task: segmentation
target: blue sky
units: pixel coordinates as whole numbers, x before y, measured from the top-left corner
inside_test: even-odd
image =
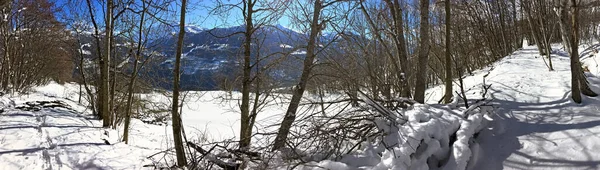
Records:
[[[187,24],[191,24],[207,28],[220,27],[227,27],[241,25],[243,24],[241,11],[238,9],[234,9],[230,11],[227,15],[220,15],[210,14],[210,9],[216,5],[214,0],[192,0],[188,5]],[[288,18],[284,16],[275,24],[279,24],[290,27],[289,26],[290,23]],[[237,3],[237,0],[222,0],[226,3]]]
[[[241,12],[238,10],[232,10],[229,16],[225,18],[218,16],[216,16],[209,14],[211,7],[215,6],[214,0],[193,0],[188,5],[187,24],[191,24],[207,28],[229,26],[236,25],[240,25],[241,21],[233,16],[241,16]],[[230,0],[225,0],[228,1]]]
[[[244,24],[242,20],[242,15],[240,9],[233,9],[224,15],[218,15],[209,13],[216,5],[215,0],[188,0],[188,10],[186,18],[186,25],[192,25],[204,28],[227,27],[236,26]],[[86,0],[49,0],[56,2],[57,6],[63,5],[72,2],[79,2],[80,4],[79,10],[87,13]],[[279,24],[285,27],[295,30],[302,30],[296,26],[291,24],[290,19],[285,16],[289,14],[284,14],[277,22],[271,24]],[[97,23],[101,24],[103,19],[102,18],[103,13],[100,2],[103,2],[107,0],[90,0],[96,4]],[[178,14],[171,14],[168,19],[171,23],[176,24],[179,22],[178,18]],[[167,8],[173,11],[179,11],[180,0],[177,4],[174,3]],[[238,3],[242,0],[220,0],[224,3]],[[379,0],[366,0],[370,3],[383,3]],[[409,4],[413,4],[415,0],[405,0],[402,2]],[[270,2],[280,2],[285,0],[271,0]],[[136,2],[141,2],[141,0],[136,0]],[[302,1],[293,1],[296,2],[304,2]],[[347,6],[341,8],[349,8]]]
[[[215,6],[215,0],[188,0],[188,11],[186,15],[186,24],[193,25],[205,28],[224,27],[229,27],[233,26],[242,25],[243,23],[241,19],[242,17],[240,9],[234,9],[230,11],[227,15],[218,16],[210,13],[210,9]],[[65,5],[70,2],[75,2],[77,1],[81,3],[80,10],[87,12],[87,8],[85,0],[49,0],[55,2],[57,8],[61,8],[66,9],[62,11],[69,15]],[[284,26],[289,27],[289,20],[283,16],[276,24],[280,24]],[[99,4],[96,4],[97,11],[97,17],[98,22],[102,22],[102,18],[98,16],[101,16],[103,12]],[[169,6],[170,10],[175,10],[180,11],[179,3]],[[235,3],[239,0],[222,0],[223,2],[228,3]],[[90,0],[93,2],[103,1],[105,0]],[[171,19],[169,20],[178,21],[178,19],[169,18]]]

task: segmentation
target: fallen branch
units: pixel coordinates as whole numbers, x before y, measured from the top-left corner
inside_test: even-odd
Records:
[[[361,91],[357,91],[359,92],[359,97],[363,99],[365,102],[366,103],[381,114],[387,118],[391,121],[395,121],[398,119],[400,120],[399,124],[403,124],[408,121],[406,117],[403,115],[397,112],[392,111],[383,106],[377,102],[370,98],[365,94]]]
[[[226,170],[238,170],[240,165],[241,164],[237,163],[226,162],[217,158],[216,156],[205,150],[199,146],[191,142],[187,142],[187,145],[191,147],[206,157],[208,161],[213,163],[222,168]]]

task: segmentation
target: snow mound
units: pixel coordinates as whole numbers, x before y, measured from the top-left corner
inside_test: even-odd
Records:
[[[376,121],[379,128],[385,135],[380,139],[376,141],[366,142],[361,145],[363,149],[351,154],[343,156],[339,161],[334,161],[328,160],[317,162],[312,162],[306,165],[303,169],[364,169],[385,170],[389,169],[396,170],[417,169],[415,170],[438,169],[448,169],[465,170],[470,163],[474,151],[470,148],[477,143],[473,139],[476,135],[487,123],[486,115],[492,114],[491,110],[482,105],[475,105],[468,109],[457,110],[453,110],[446,106],[436,105],[415,104],[412,109],[403,112],[408,121],[399,120],[393,123],[387,119],[380,119]]]

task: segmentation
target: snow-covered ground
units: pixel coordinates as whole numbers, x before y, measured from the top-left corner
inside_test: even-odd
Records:
[[[536,47],[527,47],[520,50],[496,63],[491,67],[484,69],[465,79],[467,89],[471,89],[469,95],[473,97],[480,97],[479,93],[484,74],[489,74],[486,79],[486,83],[492,85],[488,96],[497,107],[495,119],[485,131],[477,138],[481,148],[477,163],[473,169],[484,169],[488,170],[505,169],[600,169],[600,97],[583,97],[583,104],[576,104],[571,100],[570,85],[570,68],[568,54],[563,51],[558,51],[556,55],[552,54],[552,61],[555,71],[549,71],[537,51]],[[595,54],[592,49],[600,49],[600,45],[580,47],[582,61],[589,69],[588,79],[594,91],[600,92],[600,77],[598,66],[599,54]],[[428,91],[431,95],[430,102],[435,102],[444,94],[441,86]],[[552,49],[560,49],[561,45],[556,45]]]
[[[408,125],[394,129],[398,136],[387,139],[399,143],[389,150],[366,142],[360,150],[337,161],[313,162],[309,164],[336,169],[385,169],[428,168],[425,157],[435,155],[441,159],[447,157],[443,153],[451,152],[450,161],[455,163],[441,168],[500,169],[600,169],[600,97],[584,97],[582,105],[573,103],[570,98],[570,75],[568,55],[560,50],[552,59],[555,71],[549,71],[534,47],[527,47],[464,79],[471,99],[481,98],[481,82],[486,74],[486,84],[492,84],[488,96],[496,107],[494,119],[477,137],[477,144],[471,145],[470,150],[466,145],[479,123],[484,117],[472,116],[468,120],[462,119],[461,110],[453,110],[449,107],[438,105],[417,105],[413,111],[404,112],[408,117]],[[147,124],[137,119],[132,120],[130,144],[119,143],[123,129],[101,129],[101,122],[92,117],[90,111],[77,102],[79,87],[74,84],[60,85],[52,83],[35,89],[28,95],[7,95],[0,97],[0,170],[27,169],[144,169],[145,165],[172,162],[172,157],[160,153],[172,147],[171,126]],[[229,100],[237,97],[238,93],[216,92],[190,92],[186,97],[186,103],[183,108],[183,121],[188,139],[195,142],[221,141],[235,138],[239,132],[238,100]],[[280,122],[286,103],[283,99],[290,96],[279,96],[272,99],[259,115],[256,129],[266,133],[276,128],[270,125]],[[582,61],[591,70],[588,79],[596,92],[600,92],[600,72],[598,66],[599,54],[594,54],[590,48],[600,49],[600,45],[582,47]],[[51,101],[60,100],[68,107],[46,107],[36,111],[27,111],[20,107],[32,101]],[[156,93],[141,96],[167,108],[170,102],[169,97]],[[434,104],[444,94],[441,86],[428,90],[428,101]],[[433,149],[418,152],[428,154],[409,158],[403,157],[415,153],[422,139]],[[454,145],[448,146],[446,136],[457,130],[464,138],[459,137]],[[273,139],[265,139],[258,135],[254,139],[259,145]],[[316,166],[304,166],[305,169],[312,169]],[[403,134],[415,139],[404,139]],[[329,101],[339,96],[330,96]],[[311,108],[302,108],[301,113]],[[462,126],[456,127],[458,121]],[[421,164],[408,165],[417,162]]]
[[[172,128],[169,121],[167,125],[148,124],[138,119],[132,119],[130,130],[129,145],[121,142],[123,132],[122,125],[115,129],[104,129],[100,120],[94,119],[90,110],[85,107],[85,97],[79,104],[79,86],[75,84],[61,85],[54,83],[34,88],[31,93],[24,95],[7,95],[0,97],[0,148],[0,170],[28,169],[26,170],[46,169],[143,169],[145,165],[173,165],[173,159],[172,154],[166,156],[162,152],[172,148]],[[186,101],[182,109],[182,117],[187,139],[196,143],[205,144],[212,142],[236,141],[240,130],[239,115],[238,111],[240,94],[235,92],[231,93],[220,91],[210,91],[206,92],[182,92],[182,99]],[[282,95],[280,96],[271,96],[258,117],[255,126],[255,131],[263,133],[275,131],[277,127],[271,125],[281,122],[282,114],[286,110],[287,103],[282,99],[290,96]],[[55,108],[42,108],[38,111],[27,111],[17,108],[36,101],[61,101],[71,109]],[[166,95],[154,92],[139,97],[151,101],[152,106],[164,109],[170,108],[171,99]],[[265,146],[273,140],[257,134],[253,139],[255,145]],[[309,107],[300,107],[299,112],[300,118]],[[108,140],[110,145],[105,144],[104,138]]]
[[[116,169],[140,169],[143,165],[153,163],[145,157],[160,151],[160,147],[150,148],[122,143],[118,143],[113,139],[109,138],[104,134],[112,130],[105,131],[99,121],[86,114],[85,108],[70,100],[56,96],[74,96],[66,91],[64,87],[56,84],[51,84],[42,88],[38,88],[38,92],[27,95],[12,97],[3,97],[0,105],[4,105],[0,115],[0,169],[12,170],[19,169],[33,170],[38,169],[104,169],[108,167]],[[39,111],[26,111],[17,108],[27,106],[26,102],[37,101],[53,101],[58,99],[68,107],[45,108],[39,107]],[[110,145],[105,144],[104,138],[116,144]]]

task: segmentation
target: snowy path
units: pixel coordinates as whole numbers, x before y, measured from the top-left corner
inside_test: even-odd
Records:
[[[567,56],[555,56],[553,62],[556,71],[548,72],[543,62],[534,49],[527,49],[517,52],[515,56],[505,59],[502,66],[493,71],[489,78],[493,88],[491,96],[499,108],[498,117],[492,126],[492,130],[483,133],[480,141],[484,157],[480,163],[479,167],[487,169],[547,169],[600,169],[600,101],[596,98],[584,98],[584,103],[579,105],[573,103],[570,97],[570,66]],[[600,85],[599,79],[591,76],[590,81],[596,86]],[[600,92],[599,88],[594,88],[595,91]]]
[[[477,163],[473,169],[484,169],[488,170],[505,169],[600,169],[600,98],[594,98],[584,97],[584,101],[581,105],[573,103],[570,97],[570,71],[569,60],[566,54],[562,52],[552,58],[555,71],[550,72],[534,47],[528,47],[494,64],[486,80],[488,84],[492,84],[488,97],[493,99],[493,103],[498,106],[497,114],[489,129],[484,130],[478,138],[481,149]],[[472,92],[473,97],[479,95],[482,78],[487,71],[485,70],[466,79],[468,85],[476,87]],[[593,76],[588,78],[594,91],[600,92],[600,78]],[[589,65],[593,73],[597,73],[597,66],[594,61],[595,57],[584,55],[584,63],[593,63]],[[433,97],[440,92],[435,91]]]
[[[106,145],[103,138],[105,132],[98,121],[81,115],[74,110],[59,107],[51,108],[42,108],[38,111],[24,111],[16,107],[25,105],[25,101],[16,102],[16,106],[5,107],[0,115],[0,169],[26,169],[30,170],[37,169],[104,169],[109,166],[113,169],[139,169],[144,163],[148,163],[144,155],[152,154],[148,150],[122,144]]]

